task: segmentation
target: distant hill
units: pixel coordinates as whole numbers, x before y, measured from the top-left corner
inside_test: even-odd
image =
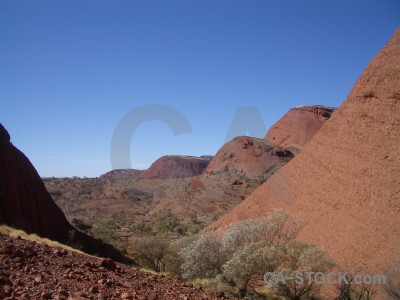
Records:
[[[211,161],[211,156],[203,156],[201,157],[189,156],[169,155],[167,156],[163,156],[156,160],[150,167],[150,168],[141,173],[139,177],[141,179],[163,179],[184,178],[196,176],[201,174]]]
[[[251,178],[263,177],[264,175],[269,177],[272,173],[281,167],[293,157],[296,150],[282,147],[278,147],[264,140],[252,137],[243,136],[239,136],[224,145],[217,153],[210,163],[205,172],[208,174],[223,171],[237,174]]]
[[[104,174],[99,177],[101,179],[136,179],[144,172],[143,170],[131,169],[115,169]]]
[[[274,144],[281,146],[293,146],[301,149],[309,142],[331,116],[335,109],[335,108],[317,105],[313,105],[309,106],[299,106],[290,110],[269,129],[264,139]]]

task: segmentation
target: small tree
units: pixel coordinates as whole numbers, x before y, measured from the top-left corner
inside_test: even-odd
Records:
[[[142,237],[135,240],[136,241],[127,248],[128,252],[133,258],[137,262],[141,265],[149,268],[157,272],[163,271],[165,266],[165,259],[168,252],[169,246],[168,242],[161,237],[153,236],[149,236],[147,237]]]

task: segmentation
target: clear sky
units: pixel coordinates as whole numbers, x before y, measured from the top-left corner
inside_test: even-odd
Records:
[[[165,154],[196,155],[213,155],[222,146],[236,110],[240,106],[254,106],[258,108],[267,129],[291,107],[307,104],[340,106],[354,83],[373,56],[384,46],[400,23],[400,0],[212,0],[161,0],[120,0],[116,1],[86,0],[0,0],[0,121],[9,131],[14,145],[24,152],[35,166],[41,176],[97,176],[110,170],[110,146],[113,133],[120,119],[132,109],[149,104],[163,104],[174,108],[185,116],[192,126],[192,132],[175,136],[169,127],[159,121],[150,121],[142,124],[134,133],[131,144],[133,168],[146,168],[157,158]]]

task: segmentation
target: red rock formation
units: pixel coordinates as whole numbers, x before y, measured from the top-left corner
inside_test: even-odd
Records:
[[[192,177],[201,174],[208,165],[210,163],[211,157],[207,156],[198,157],[190,156],[177,156],[171,155],[169,156],[164,156],[155,161],[150,167],[139,176],[140,179],[162,179],[181,178]]]
[[[5,224],[22,229],[29,233],[36,233],[42,236],[57,239],[67,236],[67,232],[73,228],[68,222],[62,212],[53,200],[47,191],[38,173],[25,155],[10,143],[10,137],[6,129],[0,123],[0,224]]]
[[[137,179],[143,172],[142,170],[130,169],[115,169],[104,174],[99,177],[101,179]]]
[[[275,171],[279,168],[294,156],[292,152],[288,149],[276,146],[264,140],[252,137],[243,136],[239,136],[224,145],[217,153],[210,163],[205,172],[208,173],[224,171],[232,173],[232,172],[252,178],[260,177],[267,173]]]
[[[236,207],[209,228],[216,228],[243,219],[264,215],[276,208],[280,207],[299,219],[306,221],[306,225],[301,232],[299,238],[313,243],[325,251],[341,265],[350,265],[358,272],[372,274],[381,274],[383,267],[399,253],[400,245],[400,65],[400,30],[399,28],[390,41],[371,62],[356,83],[346,100],[298,155]]]
[[[293,146],[300,149],[304,147],[321,128],[330,117],[335,108],[333,108],[317,105],[311,106],[302,106],[291,109],[269,129],[264,139],[274,144],[281,146]]]

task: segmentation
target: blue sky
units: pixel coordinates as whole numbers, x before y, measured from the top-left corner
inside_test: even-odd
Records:
[[[267,129],[291,107],[307,104],[340,105],[356,80],[371,59],[385,44],[399,25],[400,15],[400,0],[357,1],[337,0],[261,0],[257,1],[217,0],[180,1],[124,0],[113,1],[89,0],[0,0],[0,121],[10,132],[14,144],[27,155],[42,176],[97,176],[110,170],[110,146],[113,133],[120,119],[131,110],[147,104],[162,104],[172,107],[184,115],[190,123],[193,132],[174,136],[169,127],[159,121],[144,122],[134,133],[131,144],[131,156],[134,168],[145,168],[160,156],[168,154],[195,155],[215,154],[222,145],[237,108],[241,106],[254,106],[258,108]]]

